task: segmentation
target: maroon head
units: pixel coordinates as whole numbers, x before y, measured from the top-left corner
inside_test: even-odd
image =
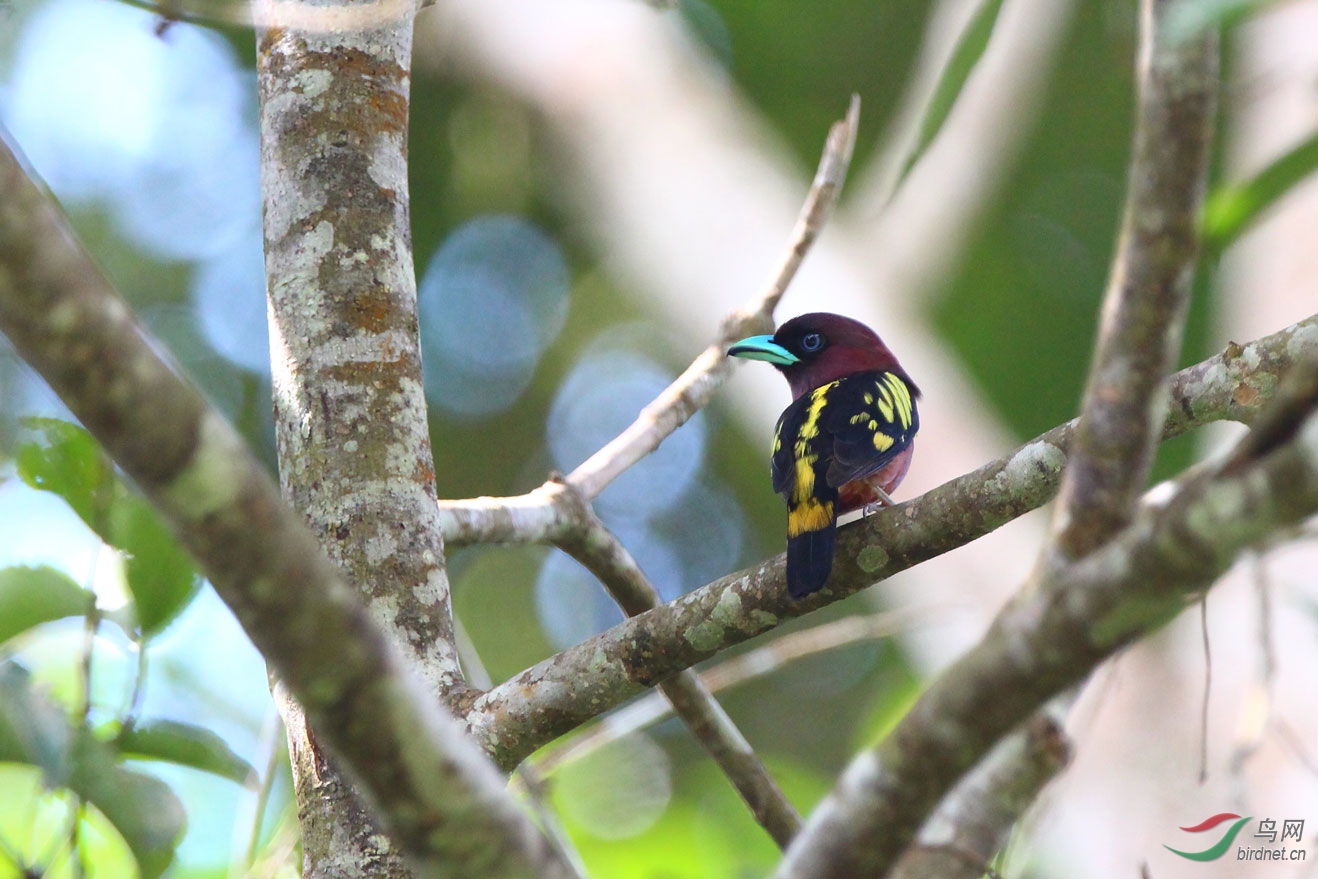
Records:
[[[874,331],[858,321],[835,314],[818,312],[802,315],[783,323],[772,336],[763,335],[746,338],[729,347],[728,355],[765,361],[775,366],[788,382],[795,399],[822,385],[857,372],[887,370],[905,375],[893,354]]]

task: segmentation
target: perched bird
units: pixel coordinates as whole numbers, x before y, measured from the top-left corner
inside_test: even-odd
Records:
[[[773,489],[784,497],[788,511],[786,575],[789,593],[797,599],[821,589],[832,569],[837,515],[876,503],[893,504],[889,494],[903,480],[908,468],[919,423],[916,402],[918,389],[877,334],[858,321],[831,313],[810,313],[785,322],[774,335],[751,336],[730,346],[728,355],[770,362],[784,375],[795,398],[778,419],[772,447],[771,469]]]

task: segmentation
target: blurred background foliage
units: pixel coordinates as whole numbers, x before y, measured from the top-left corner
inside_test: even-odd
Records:
[[[255,862],[254,873],[292,874],[296,864],[287,787],[262,665],[218,600],[187,568],[154,592],[142,582],[142,558],[170,552],[158,527],[136,543],[105,522],[132,517],[133,496],[77,434],[27,416],[69,417],[0,338],[0,440],[8,453],[0,481],[0,564],[11,572],[0,593],[29,624],[3,631],[0,762],[0,876],[77,874],[69,855],[75,841],[88,876],[157,875],[180,840],[171,876],[221,876]],[[151,330],[274,467],[261,250],[253,36],[242,25],[168,23],[137,7],[108,0],[16,0],[0,7],[0,120],[63,205],[86,245]],[[516,494],[576,465],[620,429],[707,341],[680,337],[607,271],[562,195],[551,133],[532,110],[490,83],[427,76],[413,80],[412,219],[437,474],[444,497]],[[1074,415],[1121,207],[1132,117],[1135,3],[1099,0],[1079,4],[1049,73],[1043,107],[945,285],[923,305],[926,317],[1004,423],[1023,439]],[[857,156],[872,154],[892,124],[935,4],[922,0],[779,4],[735,0],[686,0],[652,15],[677,20],[791,149],[807,179],[828,127],[852,91],[865,99]],[[771,845],[679,726],[669,719],[526,782],[601,877],[759,876],[775,861]],[[600,498],[599,509],[668,598],[780,550],[782,512],[767,490],[765,443],[718,401]],[[867,640],[794,662],[725,693],[726,705],[804,812],[857,747],[876,738],[912,699],[920,681],[894,642]],[[537,549],[469,549],[452,557],[456,610],[479,659],[472,672],[498,681],[620,618],[591,579],[567,557]],[[142,782],[143,809],[179,817],[165,828],[109,823],[92,787],[79,787],[17,731],[4,738],[19,700],[31,701],[67,741],[91,740],[105,766]],[[1213,273],[1204,272],[1195,297],[1183,360],[1206,356]],[[858,597],[821,613],[810,624],[875,610],[873,598]],[[123,732],[145,724],[165,733],[143,755]],[[1187,464],[1188,444],[1162,450],[1160,476]],[[242,17],[241,6],[223,6],[213,18]],[[1312,155],[1280,187],[1307,173]]]

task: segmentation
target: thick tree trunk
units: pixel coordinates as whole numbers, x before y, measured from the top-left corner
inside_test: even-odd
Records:
[[[406,155],[413,5],[336,3],[295,7],[302,20],[269,19],[258,37],[262,181],[275,408],[281,486],[285,497],[306,519],[324,547],[436,695],[449,697],[465,689],[456,658],[441,535],[436,523],[434,475],[423,391],[409,217]],[[308,877],[406,875],[406,869],[384,835],[374,828],[361,801],[319,746],[297,705],[276,688],[288,728]]]

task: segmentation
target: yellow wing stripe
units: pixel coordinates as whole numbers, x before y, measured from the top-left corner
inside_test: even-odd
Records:
[[[893,423],[893,403],[890,391],[880,383],[879,388],[880,393],[877,402],[877,406],[886,423]]]
[[[795,474],[795,486],[792,499],[801,505],[813,501],[815,483],[814,466],[818,459],[818,454],[811,454],[809,442],[819,434],[819,420],[824,409],[828,405],[827,393],[841,382],[835,381],[812,390],[810,397],[810,403],[793,444],[793,459]]]
[[[908,388],[902,380],[894,374],[886,373],[881,380],[888,392],[884,396],[892,401],[902,429],[908,429],[913,421],[912,402]]]

